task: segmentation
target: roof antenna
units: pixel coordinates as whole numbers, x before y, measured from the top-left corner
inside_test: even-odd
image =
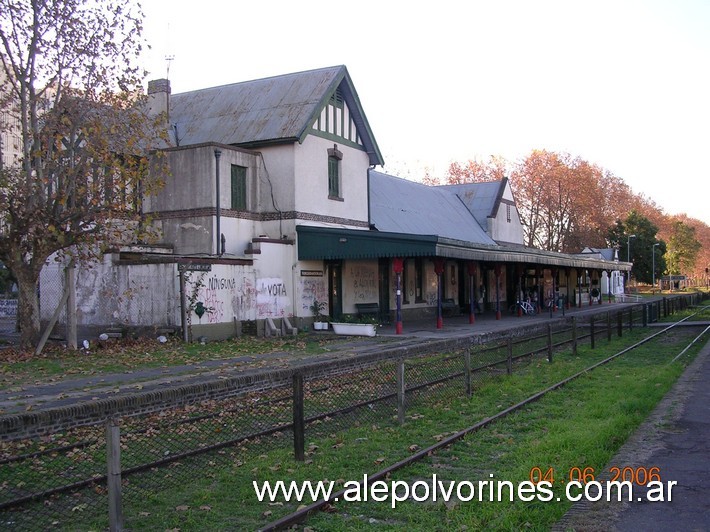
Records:
[[[169,79],[171,62],[176,58],[173,54],[170,54],[165,56],[165,61],[167,62],[167,66],[166,79],[170,80]]]
[[[175,58],[174,54],[168,52],[165,56],[165,60],[167,64],[166,79],[170,80],[170,71],[171,63]],[[169,51],[171,47],[170,36],[170,23],[168,23],[167,30],[166,41],[167,39],[166,51],[170,52]]]

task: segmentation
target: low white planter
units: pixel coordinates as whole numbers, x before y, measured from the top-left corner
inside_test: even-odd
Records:
[[[332,323],[333,329],[336,334],[347,335],[369,336],[371,337],[376,335],[376,324],[354,323]]]
[[[314,329],[317,330],[327,330],[328,328],[328,322],[314,322]]]

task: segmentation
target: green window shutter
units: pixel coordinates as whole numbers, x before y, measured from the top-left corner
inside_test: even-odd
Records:
[[[333,156],[328,156],[328,195],[331,197],[340,197],[339,184],[339,162],[338,158]]]
[[[247,169],[248,168],[236,165],[231,165],[231,208],[235,210],[247,210]]]

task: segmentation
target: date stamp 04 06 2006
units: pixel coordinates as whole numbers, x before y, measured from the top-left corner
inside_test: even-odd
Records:
[[[583,484],[596,481],[596,473],[594,467],[571,467],[566,476],[562,478],[557,477],[554,467],[543,468],[535,466],[530,469],[529,480],[535,484],[544,481],[554,485],[555,483],[562,484],[572,482],[577,482]],[[650,482],[661,482],[661,475],[660,468],[655,466],[651,467],[621,467],[613,466],[608,469],[611,476],[609,482],[629,482],[641,486],[645,486]]]
[[[664,484],[661,480],[661,472],[659,467],[629,466],[623,467],[611,466],[609,470],[610,479],[605,481],[607,490],[616,490],[617,498],[620,502],[625,492],[627,501],[634,501],[633,492],[634,485],[646,488],[645,498],[637,496],[635,500],[653,502],[672,502],[672,488],[677,485],[677,481],[668,481]],[[571,497],[569,488],[583,489],[584,497],[592,501],[599,500],[602,496],[602,483],[597,481],[595,469],[591,467],[571,467],[564,478],[556,478],[556,473],[553,467],[542,468],[535,466],[530,469],[529,480],[535,485],[543,483],[551,486],[555,484],[564,485],[568,498]],[[570,498],[574,501],[580,500],[582,494]],[[608,492],[605,497],[611,497]]]

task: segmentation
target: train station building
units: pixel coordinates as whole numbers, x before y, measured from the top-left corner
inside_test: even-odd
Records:
[[[526,301],[538,312],[547,306],[604,304],[624,290],[624,276],[632,264],[619,261],[613,250],[587,250],[578,254],[553,253],[524,246],[522,226],[509,180],[458,185],[428,186],[377,171],[384,161],[346,66],[337,66],[171,95],[169,80],[153,80],[148,89],[152,110],[164,113],[172,143],[165,151],[172,172],[160,193],[144,199],[143,209],[162,238],[156,244],[117,247],[107,252],[101,264],[75,270],[78,325],[97,331],[108,328],[194,327],[195,333],[216,339],[233,335],[241,323],[254,323],[261,334],[311,326],[314,300],[321,303],[323,312],[333,321],[344,315],[373,314],[406,330],[408,320],[430,319],[445,328],[448,315],[467,314],[474,328],[476,313],[493,313],[502,320],[522,312],[517,302]],[[42,274],[41,298],[43,318],[52,313],[64,270],[60,263],[49,263]]]

